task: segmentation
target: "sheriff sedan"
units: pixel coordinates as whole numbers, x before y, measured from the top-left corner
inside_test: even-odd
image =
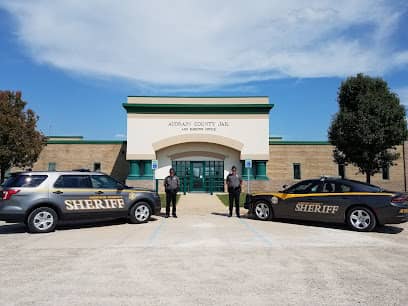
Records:
[[[408,195],[404,193],[386,191],[376,186],[352,180],[337,178],[323,177],[319,179],[304,180],[282,191],[275,193],[258,193],[247,196],[244,207],[259,220],[270,220],[274,218],[294,219],[338,223],[346,223],[355,231],[371,231],[378,225],[403,223],[408,221]]]
[[[127,218],[132,223],[143,223],[148,221],[152,214],[159,214],[161,207],[160,199],[157,193],[149,190],[132,188],[120,183],[108,175],[97,172],[79,171],[49,172],[23,172],[14,174],[0,187],[0,220],[11,222],[24,222],[29,232],[42,233],[53,231],[60,221],[72,220],[116,218]]]

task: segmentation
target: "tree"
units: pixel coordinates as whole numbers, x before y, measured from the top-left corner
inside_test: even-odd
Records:
[[[26,102],[21,99],[21,92],[0,91],[0,178],[0,182],[4,181],[5,174],[6,170],[12,167],[31,167],[38,157],[45,143],[45,138],[43,134],[36,129],[38,117],[33,110],[29,109],[25,110]]]
[[[339,163],[350,163],[358,167],[359,171],[366,175],[366,181],[370,183],[372,175],[379,172],[385,167],[394,166],[394,161],[398,159],[399,155],[396,151],[396,146],[401,144],[408,138],[405,108],[400,103],[398,96],[390,90],[386,82],[380,78],[374,78],[361,74],[354,77],[350,77],[341,83],[338,94],[339,111],[334,117],[328,132],[330,143],[335,146],[333,153],[335,161]]]

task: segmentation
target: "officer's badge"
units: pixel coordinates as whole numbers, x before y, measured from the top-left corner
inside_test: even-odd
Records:
[[[129,193],[129,200],[132,200],[136,199],[136,193],[132,192],[133,193]]]

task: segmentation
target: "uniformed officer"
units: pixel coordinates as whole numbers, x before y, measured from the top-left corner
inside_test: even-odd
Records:
[[[239,202],[242,185],[242,181],[241,177],[237,174],[237,170],[235,166],[231,167],[231,171],[227,177],[226,180],[227,187],[229,195],[229,217],[233,216],[232,215],[234,203],[235,200],[236,215],[239,219],[240,217],[240,211]]]
[[[175,171],[172,167],[169,172],[169,176],[166,177],[164,181],[164,185],[166,194],[166,213],[165,217],[168,218],[170,215],[170,205],[172,202],[172,216],[177,219],[176,210],[176,204],[177,192],[179,191],[180,187],[180,183],[179,178],[175,175]]]

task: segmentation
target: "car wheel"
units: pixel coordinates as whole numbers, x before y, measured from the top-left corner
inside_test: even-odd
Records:
[[[365,232],[372,231],[375,227],[377,222],[374,214],[370,209],[363,207],[354,207],[348,212],[347,217],[347,221],[349,225],[353,230]]]
[[[40,207],[33,210],[29,215],[26,221],[27,227],[29,232],[34,233],[46,233],[54,231],[57,225],[58,217],[54,209],[47,207]]]
[[[133,205],[130,211],[130,216],[129,216],[131,223],[135,223],[135,224],[148,222],[152,214],[150,206],[146,203],[144,202],[140,202],[134,205]]]
[[[254,207],[254,214],[257,219],[265,221],[266,220],[270,220],[272,217],[272,210],[269,204],[264,202],[257,202]]]

